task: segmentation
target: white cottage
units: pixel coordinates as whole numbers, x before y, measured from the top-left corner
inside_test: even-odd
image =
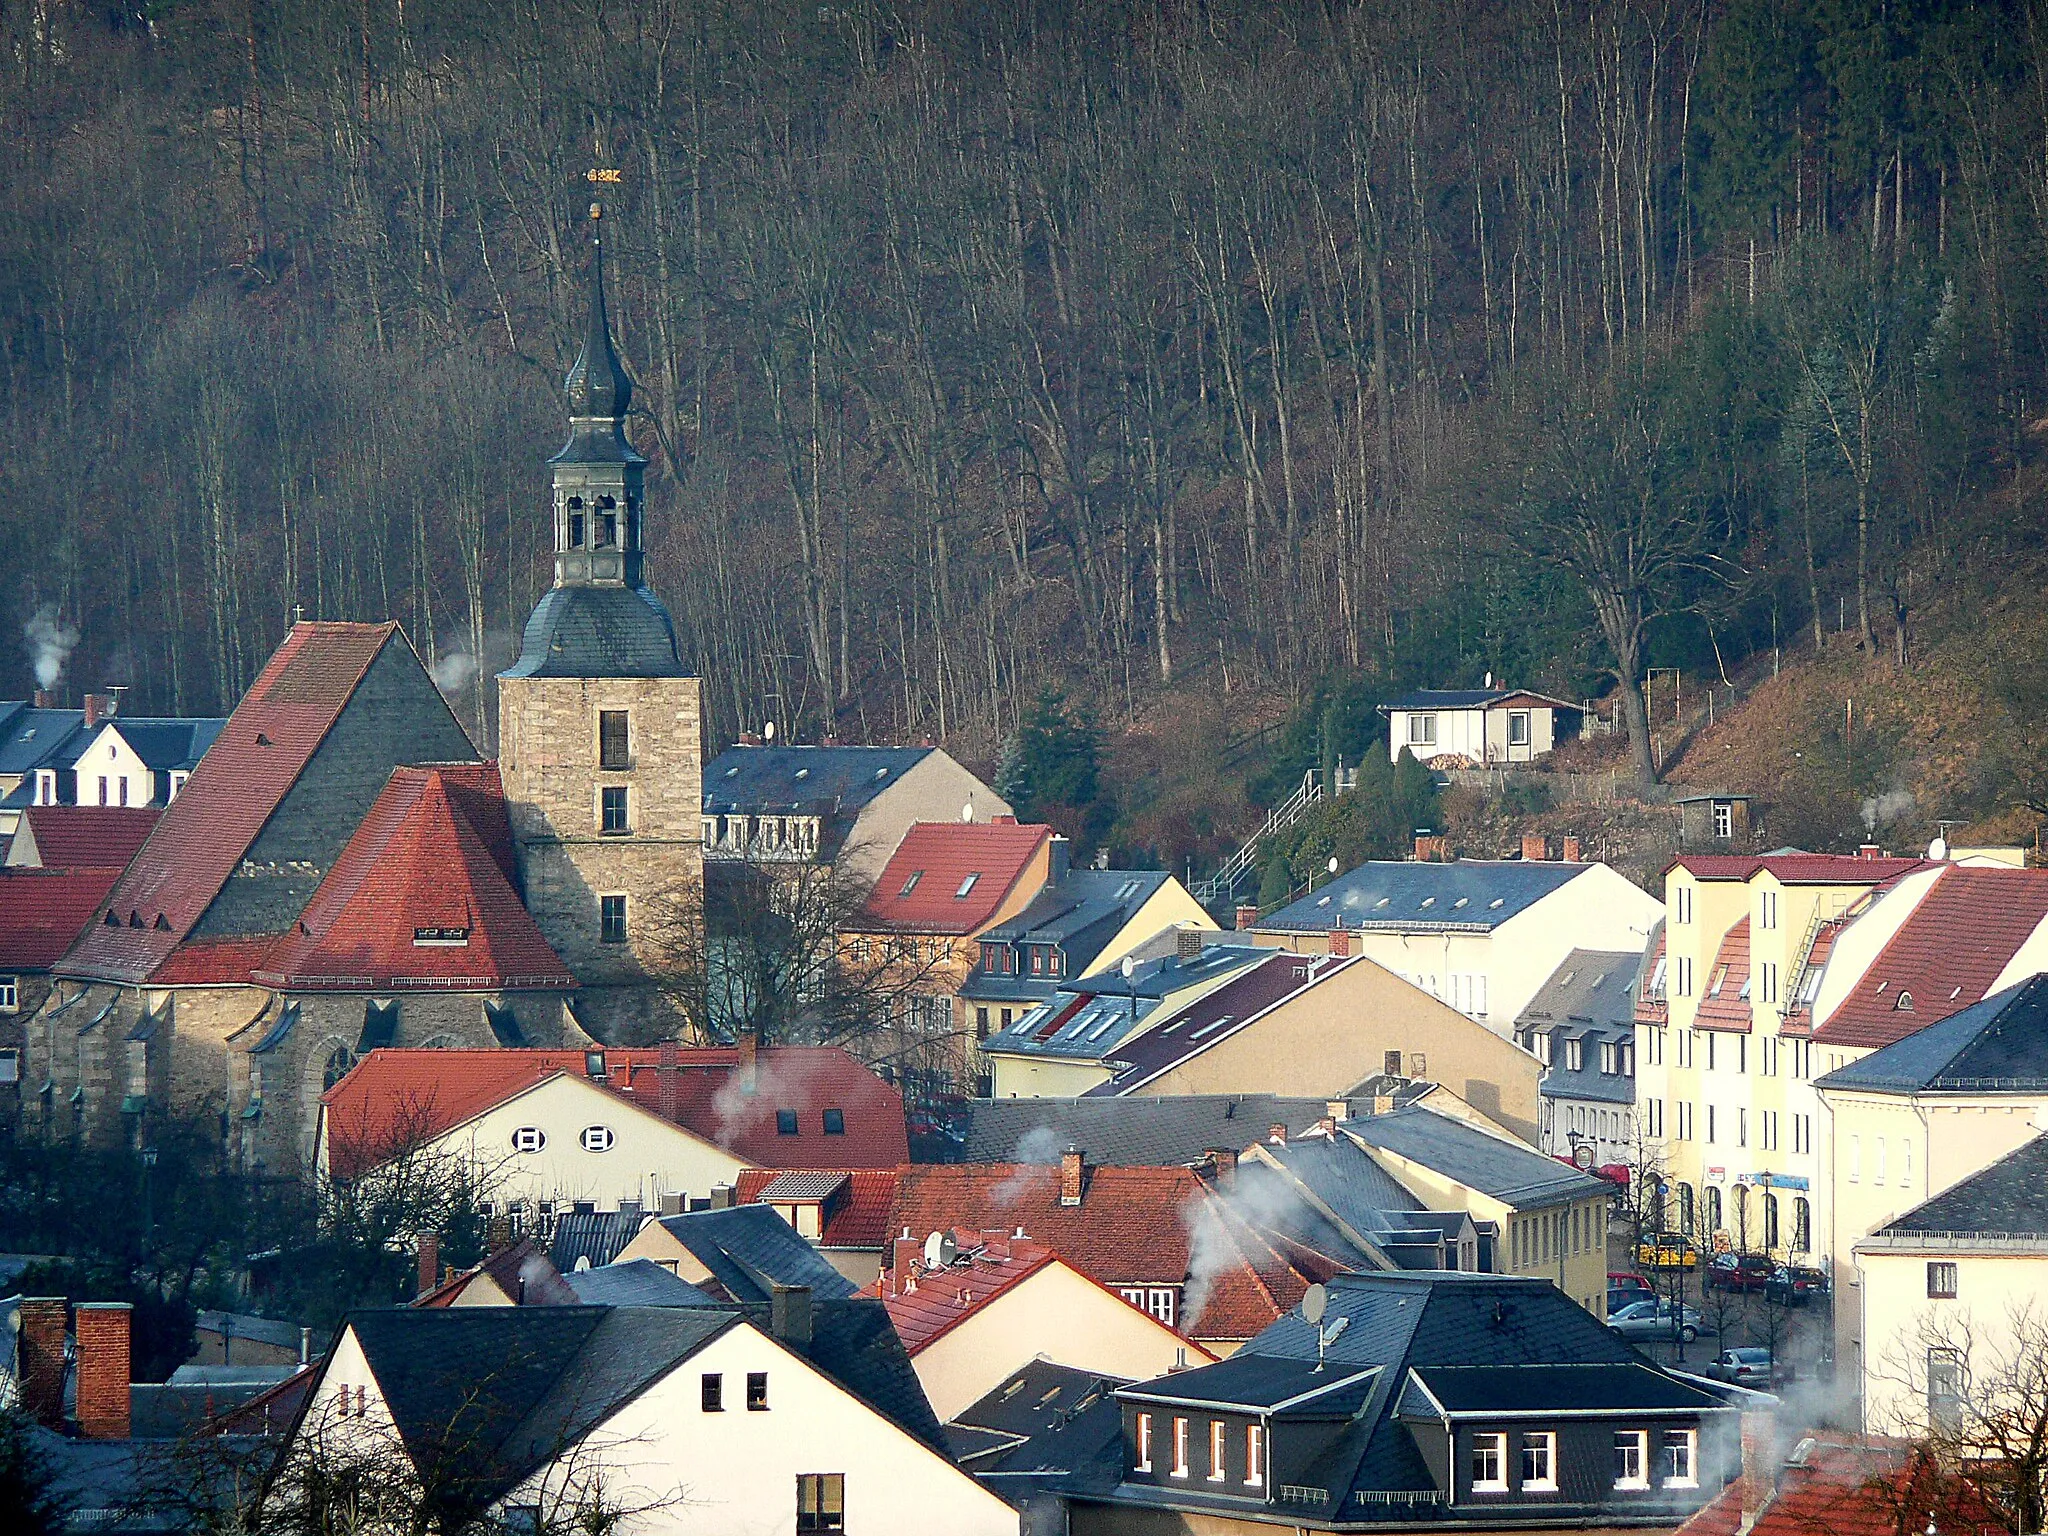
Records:
[[[1524,690],[1483,689],[1473,690],[1421,690],[1379,707],[1388,718],[1390,759],[1397,762],[1404,750],[1426,763],[1445,758],[1462,759],[1476,767],[1529,762],[1549,753],[1559,741],[1575,735],[1582,712],[1577,705]]]

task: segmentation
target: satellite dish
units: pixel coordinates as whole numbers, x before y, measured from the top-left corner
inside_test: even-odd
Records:
[[[1940,862],[1946,861],[1949,855],[1949,848],[1945,837],[1937,835],[1930,844],[1927,857],[1932,861]]]
[[[970,800],[963,805],[960,815],[962,823],[972,823],[974,819],[974,803]]]
[[[1133,977],[1137,963],[1134,956],[1127,955],[1121,962],[1120,970],[1123,977],[1127,982]]]
[[[958,1256],[957,1243],[949,1232],[934,1231],[928,1235],[923,1248],[924,1259],[928,1268],[939,1269],[949,1267]]]
[[[1328,1305],[1328,1292],[1325,1285],[1318,1283],[1307,1288],[1302,1301],[1302,1312],[1305,1319],[1313,1325],[1319,1326],[1326,1314]]]
[[[1331,856],[1327,862],[1327,869],[1330,874],[1334,875],[1338,872],[1339,866],[1339,861],[1336,856]]]
[[[776,723],[771,720],[764,724],[764,739],[772,744],[776,735]]]

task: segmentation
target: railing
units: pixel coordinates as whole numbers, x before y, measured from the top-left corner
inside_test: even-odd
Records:
[[[1192,895],[1205,907],[1234,900],[1237,885],[1256,863],[1259,846],[1264,839],[1292,825],[1309,808],[1324,799],[1324,787],[1321,775],[1313,768],[1305,773],[1301,784],[1289,798],[1270,812],[1257,833],[1226,860],[1215,873],[1195,886]]]
[[[1817,902],[1797,953],[1798,961],[1787,988],[1781,993],[1780,1015],[1789,1015],[1802,1007],[1801,996],[1806,977],[1811,968],[1811,955],[1821,929],[1826,921],[1821,903]]]

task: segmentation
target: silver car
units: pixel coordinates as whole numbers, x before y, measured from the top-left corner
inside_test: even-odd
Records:
[[[1608,1320],[1610,1329],[1625,1338],[1643,1340],[1679,1338],[1690,1344],[1703,1332],[1712,1332],[1700,1313],[1691,1307],[1679,1306],[1667,1298],[1648,1298],[1630,1304],[1611,1314]]]

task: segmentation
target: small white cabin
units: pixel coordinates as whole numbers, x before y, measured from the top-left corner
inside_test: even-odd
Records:
[[[1582,710],[1577,705],[1524,690],[1488,690],[1422,690],[1380,707],[1388,717],[1390,758],[1397,763],[1404,750],[1426,764],[1447,757],[1475,767],[1530,762],[1549,753],[1559,741],[1575,735]]]

